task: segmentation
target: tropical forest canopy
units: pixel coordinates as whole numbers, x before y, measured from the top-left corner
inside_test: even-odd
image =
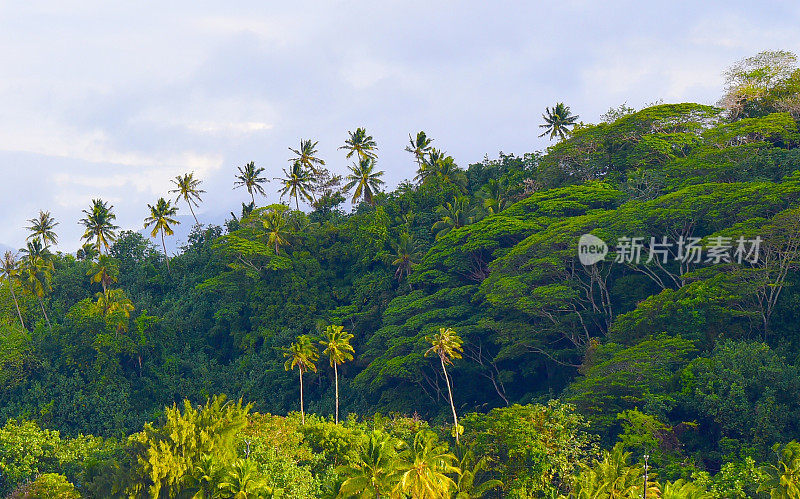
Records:
[[[3,257],[0,317],[0,494],[32,497],[642,497],[800,497],[800,321],[800,73],[794,53],[761,52],[730,67],[718,106],[662,102],[637,110],[624,105],[610,109],[599,124],[584,123],[564,102],[545,109],[542,128],[552,145],[545,150],[458,165],[442,144],[422,132],[410,134],[407,152],[384,151],[364,127],[349,132],[338,158],[320,158],[315,140],[300,140],[278,182],[284,204],[264,205],[266,169],[251,161],[231,171],[232,186],[248,199],[221,227],[202,222],[203,181],[190,171],[164,186],[164,196],[143,208],[143,227],[118,228],[113,207],[99,192],[81,220],[55,220],[45,208],[29,220],[27,246]],[[638,262],[621,259],[617,241],[640,237],[644,256],[661,240],[691,240],[706,253],[721,241],[759,240],[758,259],[684,259],[676,247]],[[418,173],[392,190],[384,190],[380,156],[403,153]],[[579,263],[578,239],[589,232],[609,244],[609,256],[592,266]],[[189,211],[196,225],[178,255],[165,252],[180,211]],[[57,251],[59,224],[85,227],[85,245],[74,255]],[[350,162],[346,176],[330,172],[329,163]]]

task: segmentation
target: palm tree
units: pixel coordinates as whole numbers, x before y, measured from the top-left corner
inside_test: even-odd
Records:
[[[399,479],[397,453],[400,442],[389,435],[374,429],[369,435],[367,441],[358,448],[357,458],[348,465],[337,468],[337,473],[346,478],[340,487],[340,497],[356,497],[366,499],[377,498],[388,495],[396,485]]]
[[[115,321],[115,330],[117,335],[122,332],[127,331],[128,321],[132,312],[135,308],[132,301],[127,297],[122,289],[114,289],[95,294],[97,298],[96,306],[101,315],[108,320]]]
[[[418,262],[420,255],[418,247],[411,234],[407,232],[401,233],[397,242],[393,244],[395,254],[391,263],[396,268],[395,275],[395,279],[401,280],[404,275],[407,279],[413,269]],[[409,282],[409,287],[411,290],[411,285]]]
[[[262,475],[257,462],[249,459],[236,459],[228,473],[227,479],[218,485],[219,490],[225,493],[224,497],[229,497],[239,499],[243,499],[265,497],[273,497],[273,490],[267,484],[265,477]]]
[[[495,215],[502,211],[506,206],[507,203],[504,183],[495,179],[490,179],[482,188],[483,202],[483,206],[489,215]]]
[[[49,248],[39,238],[27,241],[26,247],[20,250],[26,260],[31,260],[40,259],[43,263],[48,264],[52,267],[52,255],[49,251]]]
[[[0,264],[0,271],[2,272],[2,276],[6,278],[10,292],[12,296],[18,315],[20,321],[24,330],[25,326],[21,313],[21,312],[14,288],[13,280],[19,278],[19,263],[16,258],[16,255],[10,251],[6,251],[2,261]]]
[[[325,339],[319,342],[325,347],[323,354],[328,356],[330,364],[334,369],[335,377],[335,421],[337,425],[339,421],[339,395],[338,372],[338,366],[347,361],[353,360],[354,349],[350,344],[353,335],[343,330],[343,326],[328,325],[325,331]]]
[[[661,488],[661,499],[711,499],[715,496],[710,493],[704,488],[698,484],[681,479],[674,482],[666,482]],[[799,490],[797,489],[795,497],[798,497]]]
[[[473,450],[466,450],[461,458],[458,462],[459,473],[457,483],[457,492],[454,499],[475,499],[483,497],[489,491],[503,486],[502,481],[495,479],[489,479],[481,482],[483,476],[490,468],[490,459],[486,456],[476,460]]]
[[[451,383],[446,368],[447,365],[452,365],[454,359],[461,359],[463,351],[463,341],[459,335],[452,329],[443,327],[439,329],[438,333],[431,337],[426,337],[426,339],[432,346],[425,353],[425,357],[432,353],[439,357],[445,380],[448,389],[449,399],[454,420],[454,433],[457,444],[459,441],[459,436],[461,429],[458,423],[457,415],[453,399]]]
[[[452,464],[457,460],[455,456],[448,452],[447,446],[440,443],[435,433],[423,430],[415,435],[412,446],[401,454],[405,459],[398,465],[401,469],[401,475],[396,490],[416,499],[439,499],[451,497],[451,493],[457,489],[457,485],[448,474],[457,474],[460,470]]]
[[[198,187],[203,182],[198,179],[194,178],[194,172],[181,176],[177,176],[171,181],[177,188],[169,191],[172,194],[177,194],[175,201],[176,204],[180,199],[184,199],[189,207],[195,221],[199,226],[199,222],[193,210],[193,205],[197,207],[202,200],[201,195],[206,192]]]
[[[208,454],[203,453],[198,460],[200,462],[195,465],[188,480],[191,490],[195,493],[192,499],[215,499],[218,495],[219,483],[223,481],[223,477],[225,470],[222,465],[218,462],[218,457]]]
[[[431,167],[430,173],[439,179],[444,184],[451,184],[457,186],[462,192],[466,192],[468,180],[465,173],[455,163],[453,156],[446,156],[435,161]]]
[[[573,126],[575,126],[579,116],[571,113],[569,106],[565,106],[563,103],[559,102],[552,109],[546,106],[546,111],[542,116],[545,122],[538,127],[546,129],[539,137],[543,137],[549,134],[550,141],[556,137],[563,141],[570,133]]]
[[[641,497],[645,494],[644,487],[644,471],[640,466],[629,466],[630,453],[624,451],[618,443],[611,451],[603,451],[602,457],[594,461],[593,466],[583,463],[579,464],[581,471],[574,479],[572,486],[572,497],[579,499],[592,499],[600,497],[612,497],[616,498],[633,497]],[[658,497],[658,485],[648,479],[646,497]]]
[[[325,161],[317,157],[317,141],[312,142],[310,139],[301,139],[299,149],[290,148],[288,149],[296,155],[288,161],[292,163],[299,162],[302,166],[305,169],[316,175],[321,172],[320,167],[325,165]]]
[[[59,223],[51,216],[49,211],[39,211],[39,217],[28,220],[31,225],[27,229],[31,231],[31,233],[27,239],[39,238],[45,246],[56,245],[58,240],[57,235],[54,230]]]
[[[93,261],[98,255],[98,251],[96,245],[90,242],[86,242],[77,250],[76,255],[77,259],[83,261]]]
[[[758,492],[770,491],[772,498],[791,498],[800,497],[800,443],[792,441],[778,452],[779,459],[777,465],[768,465],[763,469],[767,478],[763,484],[759,487]]]
[[[418,162],[418,169],[414,179],[422,184],[429,176],[433,175],[438,168],[440,162],[444,160],[447,157],[445,152],[435,148],[429,148],[427,155],[423,155]]]
[[[432,231],[436,233],[435,237],[437,240],[452,230],[458,228],[462,227],[470,223],[471,219],[468,214],[469,208],[469,199],[465,196],[461,196],[446,204],[438,208],[437,213],[442,217],[432,227]]]
[[[119,227],[112,223],[117,218],[113,212],[113,207],[100,199],[93,199],[91,209],[82,211],[87,216],[79,221],[86,229],[82,239],[90,240],[95,239],[98,252],[102,254],[102,249],[105,248],[107,252],[109,248],[109,243],[116,240],[116,231]]]
[[[418,165],[418,168],[421,168],[425,157],[432,149],[431,143],[433,142],[433,139],[428,138],[424,130],[417,133],[415,138],[409,134],[409,146],[406,146],[405,151],[413,154]]]
[[[346,158],[350,159],[354,154],[358,155],[358,160],[367,159],[376,159],[377,156],[375,152],[378,148],[376,143],[371,135],[367,135],[365,128],[360,127],[354,132],[348,131],[349,137],[339,149],[343,149],[348,151]]]
[[[305,168],[300,161],[295,161],[292,165],[290,169],[283,169],[285,177],[281,179],[276,178],[276,180],[281,180],[283,184],[283,188],[279,191],[282,199],[284,195],[295,198],[296,204],[296,209],[299,210],[299,199],[302,198],[307,202],[311,203],[313,199],[312,191],[313,181],[310,171]]]
[[[287,236],[287,228],[288,224],[287,215],[288,207],[284,205],[279,204],[277,205],[272,205],[264,214],[261,220],[262,225],[267,232],[268,244],[274,248],[276,254],[279,252],[280,246],[288,245]]]
[[[301,423],[304,424],[304,407],[303,384],[303,373],[308,370],[315,372],[317,371],[315,362],[319,359],[319,352],[309,336],[305,335],[301,335],[297,339],[284,353],[284,357],[289,358],[285,361],[284,366],[286,371],[294,370],[298,366],[300,383],[300,399]]]
[[[263,196],[267,195],[261,184],[263,184],[270,181],[260,175],[266,170],[262,167],[256,168],[252,161],[242,167],[238,167],[239,174],[234,178],[238,179],[234,183],[234,189],[244,186],[251,196],[252,203],[255,204],[254,195],[256,192]]]
[[[382,171],[375,171],[375,159],[368,157],[364,157],[349,167],[351,174],[347,175],[346,179],[348,181],[343,190],[348,191],[355,186],[356,188],[353,194],[351,202],[354,204],[359,197],[363,197],[364,201],[370,204],[374,204],[374,195],[384,182],[379,178],[385,173]]]
[[[173,218],[177,212],[177,207],[172,206],[171,202],[167,201],[162,197],[157,201],[155,206],[148,204],[150,211],[150,215],[144,221],[144,229],[152,225],[151,237],[155,238],[158,233],[161,232],[162,246],[165,255],[168,272],[170,272],[169,258],[167,252],[165,244],[165,235],[173,235],[174,232],[171,226],[180,224],[180,222]]]
[[[100,283],[103,289],[103,293],[107,292],[111,285],[117,281],[119,273],[119,266],[116,260],[107,255],[100,255],[97,261],[87,273],[90,278],[90,283]]]
[[[25,283],[32,294],[36,296],[38,300],[49,329],[52,331],[52,326],[47,313],[43,304],[43,299],[47,292],[51,290],[50,280],[53,267],[50,254],[39,238],[27,242],[27,247],[21,250],[24,256],[22,261],[23,265],[22,269]]]

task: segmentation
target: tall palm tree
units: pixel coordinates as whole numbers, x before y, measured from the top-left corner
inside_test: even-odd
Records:
[[[17,279],[19,276],[19,263],[16,258],[16,255],[10,251],[6,251],[0,264],[0,272],[2,272],[2,276],[6,278],[9,289],[17,311],[19,319],[23,328],[25,328],[24,322],[14,288],[13,280]]]
[[[417,163],[419,168],[422,166],[425,156],[431,151],[433,139],[428,138],[424,131],[419,131],[414,138],[409,133],[409,144],[404,150],[413,154]]]
[[[284,353],[284,357],[289,358],[285,361],[284,366],[286,371],[294,370],[295,366],[299,369],[301,422],[303,425],[305,420],[304,407],[303,380],[303,373],[308,370],[315,372],[317,371],[316,362],[319,358],[319,353],[317,348],[312,342],[311,338],[306,335],[301,335],[297,339]]]
[[[400,442],[389,435],[374,429],[369,435],[367,441],[358,447],[357,458],[348,465],[337,468],[338,475],[346,477],[339,490],[342,497],[355,497],[366,499],[385,497],[389,495],[399,480],[397,453]]]
[[[56,245],[58,241],[58,237],[54,230],[59,223],[51,216],[50,211],[39,211],[38,218],[29,219],[28,221],[31,225],[26,228],[32,232],[27,239],[39,238],[45,246]]]
[[[100,199],[93,199],[91,209],[82,211],[86,216],[79,221],[86,229],[82,238],[90,241],[94,238],[98,252],[101,254],[104,247],[108,251],[110,242],[116,241],[116,231],[119,227],[112,222],[117,218],[113,212],[113,207]]]
[[[364,201],[370,204],[374,204],[374,195],[378,190],[380,186],[385,183],[379,178],[385,173],[382,171],[375,171],[375,159],[368,157],[364,157],[349,167],[351,173],[347,175],[346,179],[348,181],[343,190],[348,191],[355,186],[356,188],[353,194],[351,202],[355,203],[358,198],[362,197]]]
[[[469,199],[465,196],[461,196],[447,203],[443,206],[440,206],[437,211],[441,218],[432,227],[432,231],[436,233],[435,237],[437,240],[452,230],[467,225],[472,221],[469,215]]]
[[[317,156],[317,141],[312,142],[310,139],[301,139],[299,149],[290,148],[288,149],[296,155],[288,160],[292,163],[299,162],[305,169],[316,175],[321,171],[321,167],[325,165],[325,161],[321,159]]]
[[[443,327],[439,329],[438,333],[431,337],[426,337],[426,339],[432,346],[425,353],[425,355],[434,354],[439,357],[448,390],[450,404],[454,420],[454,433],[457,444],[459,441],[459,435],[461,431],[458,421],[456,410],[454,404],[450,379],[447,372],[446,365],[452,365],[454,359],[461,359],[463,351],[463,341],[459,335],[452,329]]]
[[[50,254],[39,238],[27,242],[26,248],[21,250],[24,256],[22,260],[22,273],[25,284],[33,295],[37,297],[44,317],[48,325],[48,327],[52,332],[52,325],[43,303],[44,296],[52,289],[50,283],[53,269],[53,265]]]
[[[270,181],[260,175],[266,170],[262,167],[256,167],[252,161],[242,167],[238,167],[238,175],[235,176],[234,189],[241,187],[245,187],[248,192],[251,196],[251,199],[254,205],[255,201],[254,195],[256,192],[263,196],[267,196],[262,184]]]
[[[155,238],[160,231],[162,242],[162,246],[166,260],[168,272],[171,272],[169,263],[169,259],[165,244],[165,235],[173,235],[174,231],[171,226],[180,224],[180,222],[173,218],[177,212],[177,208],[167,201],[162,197],[157,201],[155,206],[148,204],[150,215],[144,221],[144,228],[148,228],[152,225],[151,237]]]
[[[296,203],[296,209],[299,210],[299,199],[302,198],[307,202],[311,203],[313,200],[312,187],[313,189],[313,179],[310,170],[306,169],[300,161],[295,161],[289,169],[283,169],[284,173],[284,177],[276,180],[281,180],[283,187],[280,191],[281,198],[287,194],[290,198],[294,196]]]
[[[415,435],[412,446],[402,453],[405,459],[400,463],[401,475],[396,491],[417,499],[441,499],[451,497],[451,493],[457,489],[457,485],[449,475],[458,474],[459,470],[453,463],[457,460],[453,454],[448,452],[447,446],[439,442],[435,432],[422,430]]]
[[[392,265],[396,268],[395,275],[395,279],[401,280],[404,275],[407,279],[414,267],[418,263],[420,256],[419,247],[411,234],[407,232],[401,233],[397,242],[392,244],[396,254],[392,256]],[[409,282],[409,289],[411,289],[411,285]]]
[[[191,172],[181,176],[177,176],[171,181],[177,188],[169,191],[169,193],[177,195],[175,203],[182,199],[186,202],[195,221],[199,226],[199,222],[193,210],[193,206],[199,206],[199,203],[202,202],[201,194],[206,192],[199,188],[202,181],[193,177],[195,173]]]
[[[358,127],[355,132],[348,131],[349,137],[339,149],[348,150],[346,158],[350,159],[356,153],[358,160],[367,159],[376,159],[377,156],[375,152],[378,148],[376,143],[371,135],[367,135],[365,128]]]
[[[538,127],[545,129],[543,133],[538,136],[543,137],[549,134],[550,141],[556,137],[563,141],[570,133],[572,128],[575,126],[579,116],[571,113],[569,106],[565,106],[563,103],[559,102],[552,108],[546,106],[546,111],[542,116],[545,122]]]
[[[325,339],[319,342],[324,348],[323,354],[328,356],[330,365],[334,368],[335,378],[335,421],[337,425],[339,421],[339,395],[338,372],[338,366],[347,361],[353,360],[354,349],[350,344],[353,335],[343,330],[343,326],[328,325],[325,330]]]
[[[103,293],[107,293],[111,285],[112,284],[117,282],[119,274],[119,266],[116,260],[107,255],[100,255],[98,259],[87,273],[90,278],[90,283],[100,283],[103,289]]]

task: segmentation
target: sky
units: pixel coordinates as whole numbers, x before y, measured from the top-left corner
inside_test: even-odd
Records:
[[[236,168],[252,160],[271,177],[278,177],[302,137],[319,141],[319,152],[333,172],[346,172],[345,152],[337,150],[351,130],[363,125],[379,144],[379,164],[389,188],[414,175],[415,165],[404,149],[410,133],[424,130],[463,167],[501,152],[519,154],[547,148],[549,142],[538,137],[543,109],[562,100],[588,124],[622,102],[637,109],[655,101],[715,103],[723,91],[723,71],[734,62],[763,50],[784,49],[800,53],[800,2],[678,1],[664,2],[622,1],[400,1],[250,2],[158,1],[119,2],[0,1],[0,246],[23,247],[27,220],[48,209],[59,222],[60,250],[71,253],[80,245],[82,210],[99,197],[112,203],[121,227],[140,231],[148,206],[171,189],[170,179],[189,171],[203,180],[204,202],[197,212],[201,222],[219,223],[249,197],[244,189],[232,190]],[[260,204],[278,201],[278,183],[273,180]],[[181,204],[184,226],[189,226],[189,211]]]

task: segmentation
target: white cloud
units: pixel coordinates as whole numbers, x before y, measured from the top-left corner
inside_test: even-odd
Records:
[[[17,200],[0,212],[0,242],[15,245],[24,238],[23,222],[40,208],[52,207],[62,224],[64,247],[76,246],[80,235],[76,221],[93,196],[113,200],[120,225],[140,226],[144,204],[167,192],[171,177],[192,169],[205,181],[206,202],[202,209],[219,218],[238,207],[245,195],[231,189],[235,167],[253,159],[275,177],[286,164],[287,148],[301,137],[320,141],[320,151],[334,170],[343,170],[345,161],[337,149],[349,130],[365,125],[380,144],[381,164],[393,186],[415,168],[403,150],[408,133],[424,129],[464,165],[500,151],[520,153],[547,146],[536,138],[539,113],[558,98],[588,121],[624,101],[636,106],[656,100],[713,102],[721,91],[721,71],[735,60],[764,49],[779,48],[800,51],[798,6],[787,2],[736,3],[719,1],[658,4],[617,0],[603,4],[579,2],[546,5],[502,0],[495,2],[295,2],[280,4],[244,0],[234,5],[181,1],[156,4],[100,2],[65,7],[63,2],[0,3],[0,159],[0,170],[12,180],[0,186],[0,198]],[[14,184],[49,181],[21,196]]]

